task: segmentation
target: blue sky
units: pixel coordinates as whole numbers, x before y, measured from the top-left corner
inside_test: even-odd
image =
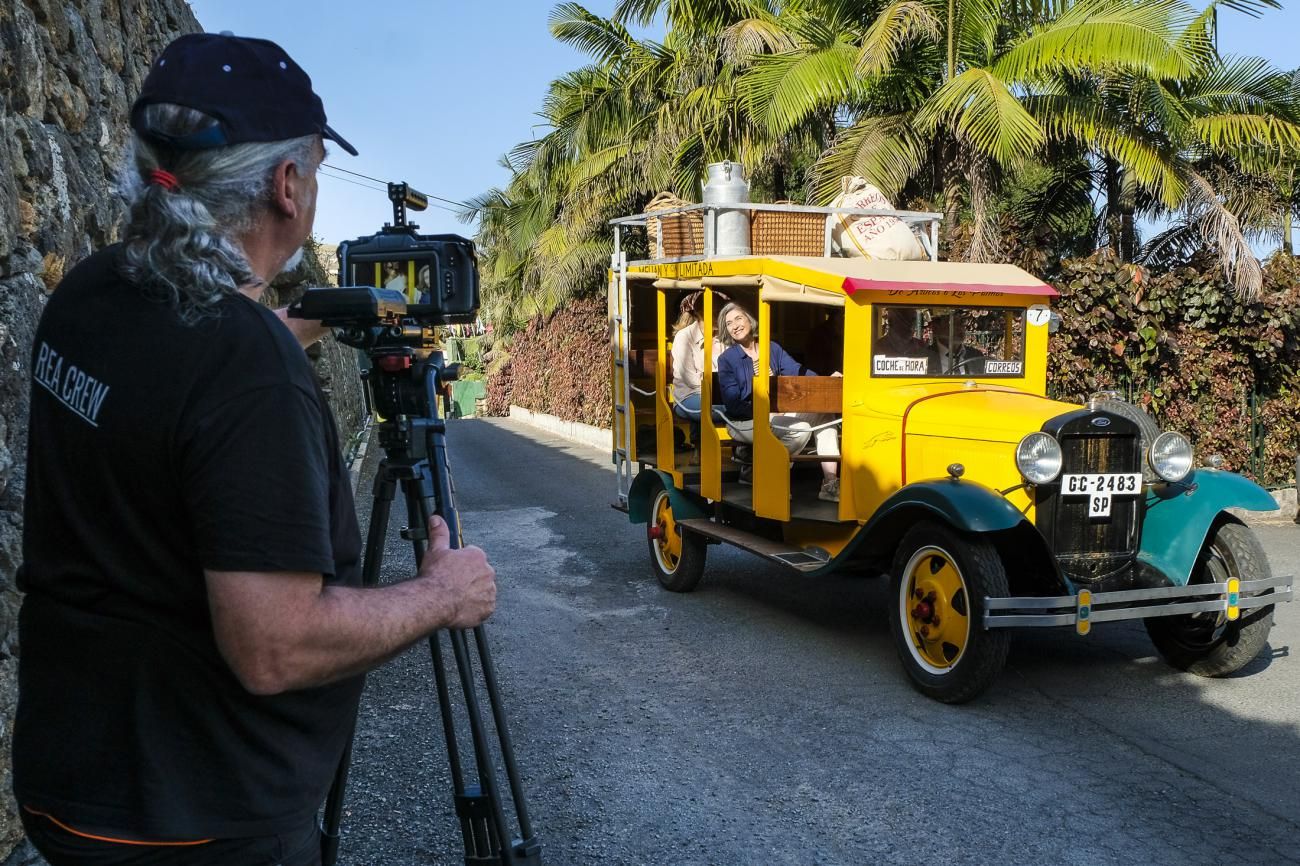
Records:
[[[355,158],[334,147],[329,164],[385,181],[406,181],[423,192],[461,201],[508,180],[497,160],[516,144],[530,138],[549,81],[584,62],[580,55],[554,40],[546,29],[551,0],[493,0],[481,3],[458,0],[372,0],[368,3],[309,0],[192,0],[191,7],[204,29],[272,39],[282,45],[312,76],[316,91],[322,96],[331,125],[361,151]],[[1256,21],[1230,11],[1221,15],[1220,46],[1225,53],[1263,56],[1285,69],[1300,66],[1300,1],[1288,0],[1283,11],[1272,11]],[[322,178],[315,234],[333,243],[371,233],[391,217],[391,208],[382,189],[369,189],[335,178]],[[434,208],[412,217],[426,232],[473,233],[448,211]],[[597,14],[610,15],[616,0],[589,0],[584,5]],[[350,181],[376,186],[347,175]]]

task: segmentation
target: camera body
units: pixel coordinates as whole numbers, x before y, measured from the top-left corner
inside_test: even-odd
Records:
[[[409,308],[408,315],[425,324],[471,323],[476,319],[480,302],[478,270],[474,244],[468,239],[454,234],[432,235],[417,234],[414,227],[386,227],[379,233],[339,244],[339,286],[383,288],[403,293]]]
[[[337,251],[339,263],[338,289],[312,289],[289,310],[289,316],[320,320],[327,326],[353,331],[373,331],[389,345],[405,344],[422,347],[420,333],[438,325],[475,322],[480,304],[479,277],[474,242],[456,234],[423,235],[407,218],[407,210],[423,211],[428,205],[428,196],[403,183],[388,183],[388,196],[393,208],[393,223],[386,223],[378,233],[341,243]],[[375,339],[363,339],[361,333],[344,333],[342,341],[366,350],[375,346]],[[425,344],[433,339],[429,332],[422,339]]]

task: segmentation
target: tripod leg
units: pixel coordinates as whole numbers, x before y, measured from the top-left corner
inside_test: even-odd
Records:
[[[429,639],[437,692],[447,746],[449,761],[455,794],[460,797],[464,792],[464,783],[449,691],[437,631]],[[433,483],[427,472],[422,470],[419,476],[407,480],[403,485],[414,552],[417,563],[422,560],[426,550],[426,538],[422,533],[430,515],[434,513],[434,502],[432,497]],[[453,547],[459,547],[458,533],[452,532],[451,543]],[[449,531],[454,525],[448,520]]]
[[[396,488],[387,460],[383,460],[378,468],[373,489],[374,497],[363,561],[362,582],[364,586],[376,586],[383,557],[390,511]],[[341,815],[351,760],[355,727],[355,721],[326,800],[321,830],[322,866],[333,866],[337,859],[340,837]]]
[[[453,785],[454,798],[467,856],[467,863],[494,862],[493,854],[501,849],[499,832],[505,821],[495,822],[490,784],[490,766],[484,767],[485,754],[476,735],[482,725],[474,700],[473,683],[462,678],[461,683],[474,741],[476,762],[480,786],[466,785],[439,631],[428,638]],[[436,505],[434,490],[442,488],[426,463],[416,467],[417,473],[403,480],[403,484],[414,551],[417,561],[423,558],[425,551],[425,537],[422,530]],[[459,527],[456,512],[447,499],[442,499],[439,513],[448,525],[452,548],[460,547]],[[456,632],[449,632],[452,648],[459,669],[463,649],[457,645]],[[488,786],[489,797],[483,797],[484,784]],[[500,812],[498,800],[495,811]]]
[[[520,853],[530,853],[534,849],[540,854],[540,843],[535,839],[531,826],[508,725],[500,695],[484,625],[473,629],[483,671],[484,681],[500,744],[501,753],[514,803],[521,836]]]
[[[465,813],[472,813],[474,820],[467,822],[481,826],[491,819],[486,828],[488,837],[485,841],[480,833],[466,833],[467,863],[540,863],[540,845],[532,835],[503,710],[501,706],[490,655],[482,652],[486,647],[485,634],[480,626],[474,630],[481,658],[484,663],[483,674],[521,829],[525,841],[517,846],[512,846],[496,781],[496,773],[488,743],[475,685],[468,631],[460,630],[448,632],[459,675],[474,748],[479,780],[477,796],[464,792],[457,813],[462,815],[463,830],[468,817]],[[433,486],[440,514],[447,522],[453,547],[461,547],[459,519],[455,504],[446,446],[445,429],[439,422],[426,428]],[[487,849],[470,848],[471,836],[488,843]],[[473,856],[481,850],[483,856]]]

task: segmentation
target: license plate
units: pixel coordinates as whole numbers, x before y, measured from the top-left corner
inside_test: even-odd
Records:
[[[1061,477],[1061,495],[1086,495],[1095,494],[1118,495],[1136,495],[1142,492],[1142,473],[1100,473],[1096,474],[1066,474]]]
[[[1111,514],[1111,501],[1113,496],[1135,496],[1143,491],[1142,473],[1099,473],[1095,474],[1064,474],[1061,479],[1061,491],[1063,496],[1087,496],[1089,500],[1089,517],[1108,521]]]

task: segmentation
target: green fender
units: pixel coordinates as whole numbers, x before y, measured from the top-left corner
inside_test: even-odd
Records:
[[[973,533],[997,532],[1014,528],[1026,520],[1023,514],[997,491],[974,482],[950,479],[938,479],[914,483],[897,492],[884,502],[854,536],[841,552],[823,567],[805,574],[812,577],[827,574],[851,559],[862,544],[873,545],[900,535],[915,517],[900,522],[906,515],[926,512],[960,530]]]
[[[876,524],[905,509],[921,508],[932,512],[956,528],[966,532],[982,533],[1006,530],[1014,527],[1025,520],[1025,516],[997,491],[974,482],[949,479],[939,479],[919,482],[909,485],[896,493],[884,502],[864,528],[869,531]]]
[[[1234,473],[1210,469],[1198,469],[1181,483],[1164,485],[1148,492],[1138,560],[1163,573],[1175,585],[1186,585],[1190,579],[1195,562],[1212,526],[1224,509],[1234,507],[1255,511],[1275,511],[1279,507],[1270,494],[1252,481]]]
[[[648,523],[650,518],[650,509],[655,495],[660,487],[668,491],[675,520],[709,517],[710,513],[699,500],[673,486],[672,475],[655,469],[648,469],[641,472],[634,480],[629,491],[628,500],[628,515],[632,523]]]

